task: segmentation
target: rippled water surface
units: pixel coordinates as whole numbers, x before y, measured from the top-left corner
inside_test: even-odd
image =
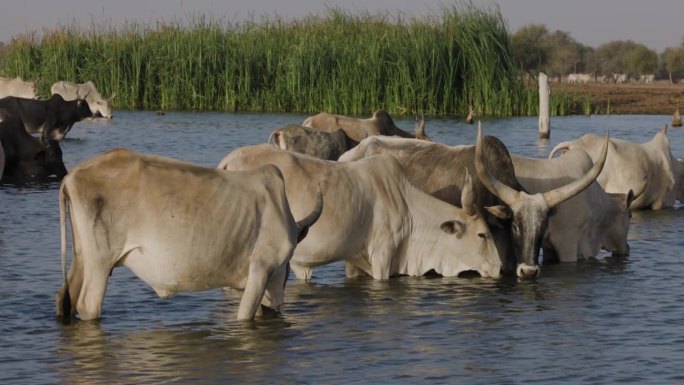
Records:
[[[380,282],[365,278],[345,279],[343,265],[335,264],[316,269],[312,283],[289,280],[281,317],[246,323],[235,321],[239,294],[221,290],[182,294],[163,300],[126,268],[115,269],[110,280],[101,321],[62,324],[54,318],[54,296],[61,283],[59,251],[58,182],[18,186],[4,183],[0,185],[0,384],[102,384],[123,383],[236,384],[240,383],[323,384],[353,383],[452,384],[605,384],[612,383],[659,384],[684,384],[684,212],[679,209],[635,213],[630,230],[631,255],[625,259],[602,256],[584,262],[545,266],[538,281],[496,280],[473,278],[398,278]],[[169,113],[161,117],[148,112],[118,112],[112,121],[79,122],[62,144],[67,168],[116,146],[173,157],[212,167],[234,147],[265,142],[273,129],[305,119],[301,115],[190,113]],[[484,121],[485,133],[499,136],[514,154],[543,158],[554,144],[590,132],[602,134],[605,128],[614,136],[642,143],[670,120],[667,116],[553,117],[551,141],[538,141],[535,117]],[[433,139],[450,144],[474,144],[476,128],[455,120],[427,120],[426,129]],[[684,158],[684,130],[670,129],[673,154]],[[411,119],[396,119],[399,126],[412,129]]]

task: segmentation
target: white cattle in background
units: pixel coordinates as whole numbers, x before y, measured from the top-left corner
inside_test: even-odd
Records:
[[[623,84],[628,83],[629,79],[627,74],[615,73],[613,75],[614,82],[617,84]]]
[[[591,81],[592,80],[592,76],[591,74],[581,73],[579,74],[577,74],[577,79],[579,83],[584,84],[585,84]]]
[[[636,143],[611,137],[606,165],[597,180],[606,192],[626,194],[631,190],[636,196],[630,207],[634,210],[643,209],[659,209],[673,206],[676,200],[681,200],[683,195],[679,191],[682,187],[682,183],[675,179],[681,177],[675,173],[682,173],[680,164],[672,154],[666,126],[656,134],[650,141],[643,143]],[[557,153],[576,148],[580,148],[586,151],[593,160],[597,160],[603,139],[595,134],[586,134],[578,139],[557,144],[551,151],[549,157],[553,157]]]
[[[32,81],[25,81],[21,79],[21,77],[10,78],[4,77],[0,77],[0,98],[11,96],[22,98],[35,99],[37,98],[36,91],[36,83]]]
[[[644,75],[640,75],[640,82],[648,84],[653,83],[655,80],[655,75],[653,74],[648,74]]]

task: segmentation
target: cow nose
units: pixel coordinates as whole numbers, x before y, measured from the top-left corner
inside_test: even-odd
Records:
[[[540,270],[539,266],[532,266],[525,264],[519,264],[516,271],[518,277],[524,279],[532,279],[538,277]]]

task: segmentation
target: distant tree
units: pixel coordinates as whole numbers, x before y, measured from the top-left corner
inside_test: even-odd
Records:
[[[646,46],[638,44],[627,53],[625,59],[627,72],[633,75],[639,75],[652,74],[657,70],[658,64],[658,56],[656,52],[649,49]]]
[[[617,40],[603,44],[594,50],[589,61],[590,65],[596,73],[607,75],[615,73],[624,73],[628,72],[627,57],[632,51],[638,47],[636,43],[630,40]]]
[[[545,43],[548,48],[549,59],[546,67],[546,71],[549,75],[561,78],[571,72],[583,71],[582,56],[583,58],[584,47],[573,39],[568,32],[560,31],[555,31],[547,37]]]
[[[661,58],[665,66],[668,73],[670,83],[673,83],[673,74],[675,74],[684,71],[684,42],[681,47],[673,48],[667,48],[661,56]]]
[[[532,24],[522,27],[511,36],[511,47],[513,55],[517,63],[520,67],[522,71],[531,73],[536,75],[546,64],[548,59],[548,48],[545,44],[548,38],[549,33],[545,25],[538,24]]]

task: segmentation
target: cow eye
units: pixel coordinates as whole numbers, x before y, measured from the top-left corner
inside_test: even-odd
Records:
[[[478,237],[480,237],[482,239],[486,239],[486,234],[484,233],[478,233]]]

